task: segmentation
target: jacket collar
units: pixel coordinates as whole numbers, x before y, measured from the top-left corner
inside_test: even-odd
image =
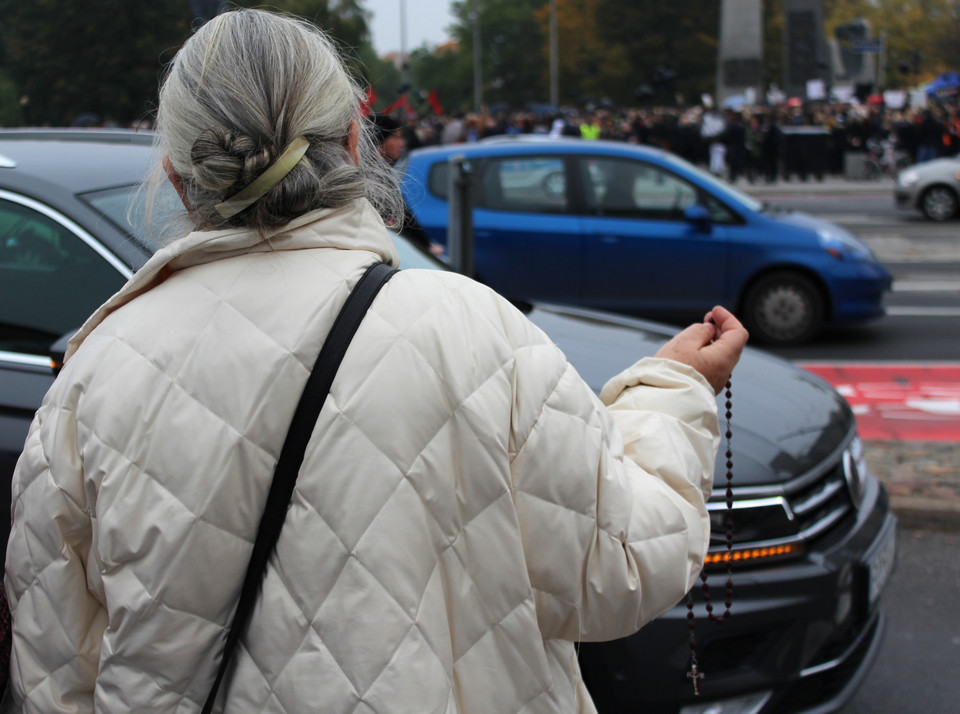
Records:
[[[316,210],[300,216],[284,226],[262,235],[254,230],[232,228],[214,231],[195,231],[162,247],[130,279],[125,285],[90,316],[69,342],[65,360],[72,356],[82,342],[110,313],[161,283],[174,272],[193,266],[251,253],[323,248],[365,251],[377,255],[382,261],[394,266],[400,265],[398,255],[381,218],[366,199],[360,199],[340,208]]]

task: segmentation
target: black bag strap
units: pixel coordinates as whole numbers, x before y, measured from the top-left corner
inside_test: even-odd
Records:
[[[217,675],[202,711],[206,714],[211,712],[221,683],[239,640],[252,612],[269,558],[276,546],[307,446],[322,407],[344,355],[367,310],[382,286],[398,271],[379,261],[368,268],[348,297],[323,345],[297,406],[277,463],[237,606],[227,637]]]

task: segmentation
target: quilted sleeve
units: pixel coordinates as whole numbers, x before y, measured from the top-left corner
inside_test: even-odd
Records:
[[[517,358],[515,427],[519,445],[512,464],[516,500],[529,575],[537,597],[539,623],[544,637],[591,641],[612,639],[629,635],[677,603],[696,580],[708,546],[709,526],[705,505],[712,486],[713,464],[719,440],[715,397],[704,379],[693,369],[669,360],[645,358],[612,380],[598,399],[564,358],[545,354],[549,347],[522,350]]]
[[[88,588],[86,561],[91,547],[91,517],[87,507],[82,472],[75,448],[75,428],[71,411],[45,406],[36,415],[14,474],[12,488],[13,522],[6,558],[5,588],[13,617],[13,644],[9,680],[14,698],[22,711],[49,714],[60,712],[93,712],[93,697],[106,611]]]

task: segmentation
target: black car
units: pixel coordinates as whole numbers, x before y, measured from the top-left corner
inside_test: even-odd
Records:
[[[734,375],[732,422],[733,482],[731,504],[725,503],[725,458],[718,457],[716,495],[709,505],[715,531],[707,573],[716,614],[724,609],[729,561],[732,585],[732,616],[720,625],[708,619],[701,586],[693,591],[701,695],[696,697],[688,674],[691,662],[686,606],[681,604],[628,639],[579,646],[583,675],[602,714],[637,711],[705,714],[836,711],[853,695],[877,654],[884,628],[879,599],[892,570],[896,552],[896,523],[882,485],[867,471],[853,413],[844,399],[825,382],[779,359],[748,348]],[[8,483],[35,409],[52,382],[64,337],[145,262],[155,247],[137,210],[137,187],[151,157],[151,136],[126,132],[0,131],[0,479]],[[653,353],[675,330],[650,322],[581,309],[526,305],[527,313],[565,352],[581,374],[597,392],[606,379],[640,356]],[[445,268],[399,235],[396,242],[404,267]],[[732,516],[732,547],[728,551],[726,520]],[[5,538],[9,528],[5,507],[0,527]]]

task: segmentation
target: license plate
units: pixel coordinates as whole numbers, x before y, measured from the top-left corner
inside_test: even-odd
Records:
[[[865,564],[868,568],[869,576],[868,599],[871,609],[886,585],[892,573],[896,559],[897,544],[895,524],[890,523],[884,530],[865,558]]]

